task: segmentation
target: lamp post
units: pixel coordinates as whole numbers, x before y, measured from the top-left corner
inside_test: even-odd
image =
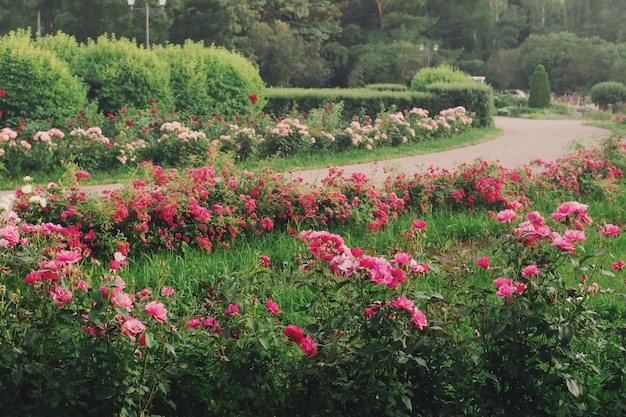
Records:
[[[150,17],[155,15],[160,12],[164,10],[167,0],[158,0],[162,10],[155,9],[151,9],[150,5],[148,0],[146,0],[145,5],[145,10],[138,9],[134,9],[135,0],[127,0],[131,13],[135,12],[138,14],[145,15],[146,23],[146,32],[145,43],[146,49],[150,49]]]
[[[425,50],[427,54],[427,66],[430,67],[430,62],[431,58],[430,53],[431,52],[430,48],[427,48],[422,42],[419,47],[421,52],[423,53]],[[432,48],[433,52],[435,53],[438,51],[439,47],[439,45],[435,43]]]

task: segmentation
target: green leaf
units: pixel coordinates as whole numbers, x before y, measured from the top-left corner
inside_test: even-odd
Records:
[[[580,385],[577,380],[571,377],[565,377],[566,381],[567,387],[571,394],[575,396],[576,397],[580,396],[582,392],[582,389]]]
[[[497,323],[493,328],[491,332],[494,337],[496,337],[502,333],[506,328],[507,327],[507,323]]]
[[[269,343],[267,339],[263,338],[259,338],[259,342],[265,350],[269,350]]]
[[[258,331],[258,324],[257,320],[251,317],[247,318],[247,324],[249,328],[251,328],[256,334]]]
[[[401,396],[402,401],[406,408],[410,411],[412,411],[412,404],[411,400],[408,396],[404,395]]]
[[[67,344],[72,338],[72,333],[70,329],[66,328],[60,331],[59,336],[60,342],[63,344]]]
[[[145,334],[145,339],[146,347],[151,348],[154,346],[155,342],[154,338],[151,333],[147,332]]]
[[[561,344],[565,345],[569,343],[573,338],[574,334],[572,325],[566,324],[568,325],[559,325],[558,328],[557,338]]]
[[[15,385],[19,385],[23,378],[23,373],[21,369],[13,369],[11,373],[11,379]]]

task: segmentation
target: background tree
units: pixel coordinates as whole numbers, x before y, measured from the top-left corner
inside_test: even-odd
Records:
[[[540,108],[546,108],[550,106],[551,97],[551,93],[548,74],[543,65],[538,64],[532,76],[530,84],[530,93],[528,103],[529,107]]]

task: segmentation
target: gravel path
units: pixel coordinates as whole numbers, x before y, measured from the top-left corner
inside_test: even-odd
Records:
[[[498,162],[506,168],[515,168],[538,158],[549,162],[574,152],[574,145],[580,145],[587,147],[596,144],[603,138],[609,135],[608,130],[586,125],[581,120],[534,120],[500,117],[495,117],[495,125],[503,131],[502,135],[491,141],[463,148],[423,155],[390,160],[380,162],[351,165],[343,167],[345,176],[360,172],[380,183],[389,175],[388,170],[410,174],[424,171],[431,166],[452,169],[461,163],[473,161],[479,157],[491,162]],[[328,168],[295,172],[293,176],[303,178],[304,182],[315,183],[320,181],[328,175]],[[120,188],[120,184],[84,187],[94,192],[98,192]],[[13,194],[13,191],[0,191],[0,197]]]

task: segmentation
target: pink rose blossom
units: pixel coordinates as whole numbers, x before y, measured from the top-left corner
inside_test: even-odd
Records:
[[[137,334],[144,332],[146,329],[145,325],[137,318],[130,318],[124,322],[121,327],[122,333],[132,339],[132,340],[136,340]]]
[[[264,267],[269,267],[271,261],[269,256],[268,256],[264,254],[260,256],[260,265]]]
[[[61,249],[56,252],[55,256],[55,260],[60,263],[65,264],[74,264],[81,261],[83,255],[77,252],[63,249]]]
[[[175,291],[173,288],[166,286],[165,286],[161,288],[161,295],[167,297],[171,297],[175,295]]]
[[[300,345],[302,344],[304,337],[302,330],[297,326],[289,324],[289,326],[288,324],[283,332],[283,333],[289,340],[290,341]]]
[[[516,288],[511,285],[503,285],[498,288],[498,289],[496,293],[497,296],[501,298],[505,298],[517,292]]]
[[[122,292],[116,293],[111,297],[111,304],[115,307],[125,308],[129,313],[133,307],[133,301],[130,295]]]
[[[144,307],[144,311],[150,315],[154,318],[160,323],[162,323],[168,320],[167,314],[167,310],[162,303],[154,302],[156,301],[151,301]]]
[[[476,261],[476,265],[482,268],[486,269],[489,267],[490,263],[490,258],[488,257],[481,257]]]
[[[404,296],[401,296],[397,298],[391,303],[391,307],[402,309],[410,311],[411,308],[413,307],[414,303],[413,301]]]
[[[203,320],[200,318],[196,318],[189,320],[187,323],[187,327],[190,328],[194,328],[199,326],[203,324]]]
[[[420,230],[424,229],[427,225],[428,224],[424,221],[422,220],[418,220],[411,223],[414,228]]]
[[[619,270],[623,269],[626,264],[623,260],[619,260],[619,261],[613,263],[612,266],[613,270]]]
[[[536,265],[531,265],[527,266],[523,269],[522,274],[523,276],[534,275],[538,275],[539,273],[538,269]]]
[[[507,210],[500,211],[496,216],[496,220],[501,223],[510,222],[517,219],[517,215],[515,211],[510,209],[505,209]]]
[[[317,352],[316,346],[314,341],[313,340],[310,335],[307,335],[302,341],[300,345],[301,349],[305,356],[313,356],[318,353]]]
[[[614,236],[614,237],[619,235],[620,231],[619,227],[615,225],[611,224],[604,224],[598,231],[598,235]]]
[[[426,317],[424,313],[423,313],[418,309],[414,307],[410,310],[412,315],[412,319],[416,326],[419,330],[423,330],[428,324],[427,318]]]
[[[272,315],[276,315],[280,311],[279,307],[277,303],[271,300],[267,300],[266,304],[265,305],[267,309]]]
[[[238,304],[230,304],[226,310],[225,310],[224,314],[228,316],[231,315],[237,314],[239,312],[239,308]]]
[[[143,289],[137,293],[137,297],[140,298],[148,297],[148,296],[152,295],[152,292],[150,288],[145,288]]]
[[[61,285],[56,285],[49,293],[52,298],[58,307],[63,307],[67,304],[72,300],[73,296],[72,292],[67,290],[66,288]]]
[[[410,254],[403,252],[400,252],[396,253],[392,262],[393,262],[400,265],[405,264],[411,261],[412,257]]]

